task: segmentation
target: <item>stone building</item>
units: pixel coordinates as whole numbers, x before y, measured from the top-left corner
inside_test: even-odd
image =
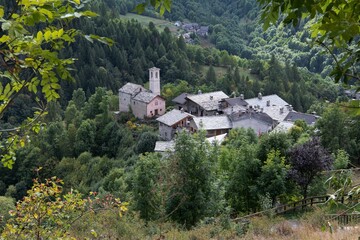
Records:
[[[165,99],[160,96],[160,69],[154,67],[149,69],[149,84],[150,90],[145,89],[143,86],[137,84],[129,83],[125,84],[122,88],[119,89],[119,112],[131,112],[138,118],[143,119],[147,117],[152,117],[162,115],[165,113],[166,108]]]
[[[173,109],[172,111],[168,112],[165,114],[156,119],[159,123],[159,129],[160,137],[165,140],[169,140],[173,139],[177,131],[182,130],[180,129],[186,128],[193,116],[183,110],[181,110]]]

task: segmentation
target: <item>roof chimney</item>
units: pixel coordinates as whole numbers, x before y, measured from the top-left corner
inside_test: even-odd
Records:
[[[181,110],[181,113],[184,113],[184,108],[181,108],[180,112]]]
[[[258,94],[258,99],[261,100],[262,99],[262,95],[260,91]]]
[[[267,100],[266,105],[267,106],[269,107],[270,105],[270,100]]]
[[[202,94],[202,92],[199,88],[198,93],[198,95]]]
[[[244,94],[240,94],[240,99],[243,100],[244,100]]]
[[[282,106],[280,109],[280,114],[283,114],[284,112],[284,108]]]
[[[213,100],[213,96],[210,96],[210,100]]]

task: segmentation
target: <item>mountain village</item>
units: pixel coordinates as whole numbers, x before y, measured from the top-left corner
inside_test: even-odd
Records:
[[[200,130],[206,131],[206,136],[210,142],[216,141],[220,143],[224,140],[229,131],[234,128],[251,128],[259,135],[273,131],[287,132],[293,127],[296,120],[303,120],[309,125],[314,125],[319,116],[295,111],[292,106],[276,94],[264,96],[260,92],[256,98],[245,99],[243,94],[237,97],[233,93],[231,97],[222,91],[218,91],[203,93],[199,90],[197,94],[193,94],[183,93],[173,99],[174,108],[166,113],[166,106],[165,99],[161,97],[160,72],[159,68],[154,67],[149,69],[149,90],[138,84],[128,83],[119,89],[119,108],[120,112],[132,112],[134,116],[141,119],[158,117],[156,119],[159,125],[159,133],[161,140],[156,142],[154,152],[160,152],[173,151],[174,147],[174,138],[178,132],[183,130],[194,133]]]

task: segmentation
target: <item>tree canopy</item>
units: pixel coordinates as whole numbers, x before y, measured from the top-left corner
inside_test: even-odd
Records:
[[[359,68],[360,57],[359,55],[360,41],[359,37],[360,33],[360,6],[358,0],[340,0],[336,1],[328,0],[321,0],[317,1],[311,0],[298,1],[286,0],[257,0],[262,6],[262,19],[264,22],[264,27],[268,28],[271,24],[275,24],[279,21],[285,24],[291,24],[295,26],[299,25],[301,21],[308,20],[308,25],[311,35],[313,41],[323,46],[333,57],[335,64],[332,74],[337,81],[343,80],[346,84],[348,80],[355,79],[359,85],[360,81]],[[336,54],[339,50],[342,54],[340,55]]]
[[[84,5],[78,0],[44,0],[38,1],[21,0],[17,1],[8,1],[4,4],[0,3],[0,19],[1,23],[0,44],[0,119],[22,92],[27,92],[33,96],[38,106],[34,112],[33,117],[29,117],[22,125],[9,129],[1,129],[2,140],[0,150],[0,160],[4,166],[11,168],[14,162],[16,147],[25,145],[29,130],[40,132],[40,126],[37,120],[46,113],[46,103],[58,99],[60,87],[59,79],[73,81],[69,66],[74,62],[74,58],[61,58],[58,53],[67,46],[75,41],[76,36],[82,35],[89,40],[97,39],[103,42],[110,43],[109,39],[91,35],[85,35],[69,26],[72,19],[83,17],[92,17],[97,15],[91,11],[81,10]]]

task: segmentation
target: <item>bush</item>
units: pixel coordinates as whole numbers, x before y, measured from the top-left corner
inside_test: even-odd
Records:
[[[10,217],[9,211],[15,209],[15,202],[13,198],[2,196],[0,196],[0,230],[2,230],[5,224]]]

